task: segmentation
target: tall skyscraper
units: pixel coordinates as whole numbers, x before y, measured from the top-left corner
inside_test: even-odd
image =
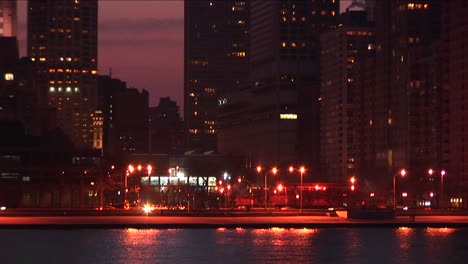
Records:
[[[218,118],[218,105],[224,102],[225,94],[237,89],[246,81],[248,49],[247,43],[248,25],[248,1],[242,0],[229,0],[225,1],[213,0],[184,0],[185,10],[185,40],[184,93],[184,118],[187,128],[187,148],[191,149],[198,148],[209,150],[217,150]]]
[[[387,1],[373,1],[375,5],[374,9],[376,28],[376,57],[368,60],[367,67],[364,63],[361,70],[373,71],[371,79],[361,82],[375,87],[364,87],[369,93],[362,102],[367,124],[363,131],[364,135],[368,136],[366,146],[368,151],[363,153],[361,159],[365,164],[361,173],[379,187],[379,191],[391,191],[392,178],[402,168],[407,169],[411,174],[405,187],[410,188],[414,186],[412,194],[416,197],[415,189],[422,195],[424,188],[430,189],[429,185],[433,184],[427,172],[431,168],[440,168],[441,156],[440,97],[441,92],[438,50],[440,35],[441,16],[440,1],[432,0],[420,0],[416,1],[402,0],[391,0]],[[368,74],[361,72],[360,78]],[[375,65],[371,69],[368,65]]]
[[[319,137],[319,62],[320,49],[319,34],[334,25],[339,12],[339,1],[297,1],[284,0],[280,1],[250,1],[250,24],[249,84],[238,93],[230,96],[219,108],[224,117],[220,133],[220,153],[246,156],[250,164],[276,165],[313,164],[314,168],[318,169]]]
[[[365,11],[348,11],[340,16],[340,25],[335,29],[325,33],[321,37],[322,52],[321,57],[321,126],[321,160],[328,178],[335,182],[345,182],[350,176],[356,176],[356,166],[361,157],[359,149],[361,132],[359,128],[362,124],[360,115],[361,107],[362,87],[356,85],[357,79],[357,72],[355,68],[360,63],[359,59],[371,56],[375,53],[375,36],[374,27],[367,20],[367,15]]]
[[[446,181],[449,183],[445,191],[445,200],[443,205],[448,206],[461,207],[468,208],[468,120],[468,98],[467,94],[468,88],[468,58],[467,54],[468,40],[467,36],[468,28],[468,3],[463,0],[452,0],[450,1],[443,1],[443,39],[442,43],[443,51],[443,90],[448,95],[444,97],[445,102],[444,123],[449,126],[444,128],[449,131],[449,136],[443,139],[444,142],[448,142],[449,149],[445,157],[444,162],[448,165]],[[450,199],[448,194],[452,194],[454,199]]]
[[[98,26],[97,22],[98,10],[97,0],[83,1],[76,0],[58,1],[41,1],[29,0],[28,5],[28,56],[36,62],[37,84],[37,94],[39,102],[44,108],[52,108],[56,110],[57,124],[78,148],[93,148],[93,121],[92,116],[96,108],[97,96],[97,46]]]
[[[16,0],[1,0],[0,3],[0,36],[11,37],[16,37],[17,32],[17,5]]]

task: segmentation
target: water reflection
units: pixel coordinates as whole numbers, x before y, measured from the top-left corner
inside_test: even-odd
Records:
[[[138,264],[163,263],[260,263],[393,263],[464,263],[468,256],[468,246],[465,241],[468,236],[468,228],[359,228],[289,229],[279,228],[263,229],[226,228],[222,229],[145,229],[85,230],[0,230],[0,251],[2,255],[1,263],[134,263]]]

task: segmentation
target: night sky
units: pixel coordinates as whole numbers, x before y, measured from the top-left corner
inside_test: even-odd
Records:
[[[150,106],[158,105],[159,97],[169,96],[177,102],[182,111],[183,103],[183,23],[183,0],[149,1],[125,1],[99,0],[99,7],[99,74],[108,75],[111,67],[113,77],[126,81],[128,86],[148,90],[150,94]],[[26,14],[27,0],[18,1],[19,30],[20,56],[26,56]],[[340,5],[345,7],[347,3]]]

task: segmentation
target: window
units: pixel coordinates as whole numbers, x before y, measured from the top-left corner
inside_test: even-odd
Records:
[[[14,80],[14,76],[13,73],[6,73],[4,77],[5,80],[8,81],[12,81]]]

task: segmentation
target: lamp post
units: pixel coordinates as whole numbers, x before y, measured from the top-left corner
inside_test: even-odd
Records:
[[[440,203],[439,205],[442,210],[444,203],[443,197],[444,197],[443,189],[444,177],[446,173],[445,169],[440,172],[441,176],[441,185],[440,189],[441,187],[440,194]]]
[[[401,169],[399,173],[396,174],[394,174],[393,179],[393,209],[395,213],[396,207],[396,176],[399,174],[403,177],[405,176],[407,172],[406,171],[405,169]]]
[[[124,201],[124,206],[126,206],[128,202],[128,176],[133,173],[135,168],[131,165],[129,165],[125,175],[125,180]]]
[[[265,211],[267,208],[267,201],[268,197],[267,190],[267,179],[268,171],[266,171],[264,175],[264,205]],[[275,176],[278,171],[279,170],[275,167],[273,167],[271,171]],[[259,174],[262,170],[262,168],[261,166],[257,166],[257,171]]]
[[[303,175],[305,171],[305,167],[303,166],[302,166],[298,169],[300,173],[300,214],[304,213],[303,212]],[[288,170],[292,173],[294,170],[294,169],[291,165]]]

